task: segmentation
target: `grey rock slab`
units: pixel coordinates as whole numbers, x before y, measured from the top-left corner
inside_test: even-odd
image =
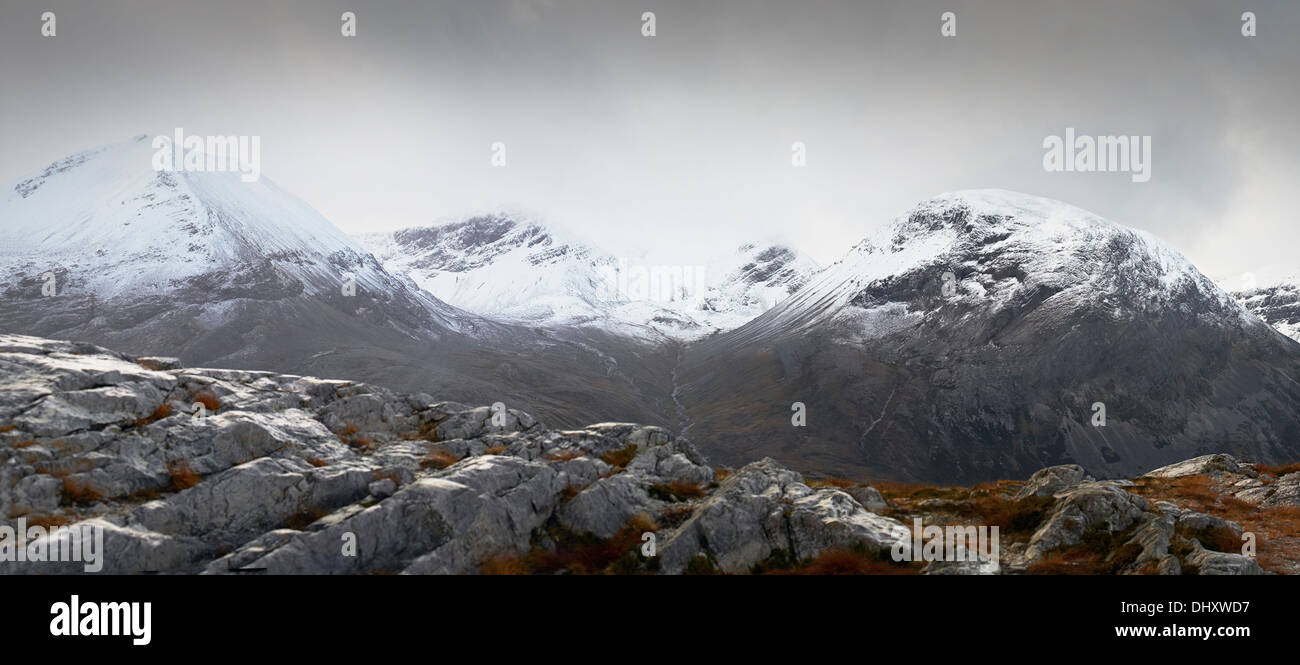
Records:
[[[1080,465],[1070,464],[1043,468],[1033,474],[1028,481],[1017,493],[1014,498],[1019,499],[1034,496],[1052,496],[1063,490],[1073,487],[1083,482],[1093,480]]]
[[[1031,537],[1026,553],[1027,558],[1032,561],[1056,549],[1077,544],[1089,526],[1104,523],[1110,532],[1122,531],[1146,517],[1151,505],[1144,499],[1115,486],[1102,483],[1084,483],[1059,495],[1057,504],[1047,519]]]
[[[803,483],[801,475],[781,466],[769,458],[743,467],[721,483],[717,491],[704,501],[691,517],[673,532],[660,550],[662,572],[681,572],[695,555],[706,554],[725,572],[747,572],[755,565],[782,550],[795,559],[812,558],[829,548],[864,548],[877,551],[888,549],[898,540],[910,537],[910,531],[899,522],[870,513],[845,492],[830,489],[814,490]]]
[[[1202,456],[1182,461],[1155,469],[1145,474],[1147,476],[1167,478],[1175,478],[1193,475],[1219,473],[1243,473],[1254,472],[1249,468],[1243,468],[1236,459],[1231,455],[1221,453]]]

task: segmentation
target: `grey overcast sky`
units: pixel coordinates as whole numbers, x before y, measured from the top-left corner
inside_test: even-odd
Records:
[[[695,259],[710,246],[783,239],[829,264],[874,227],[925,197],[953,189],[996,187],[1055,197],[1165,238],[1216,279],[1299,272],[1300,3],[1295,0],[1016,0],[765,1],[759,0],[526,0],[248,2],[0,0],[1,180],[9,182],[72,152],[142,134],[261,135],[263,174],[302,198],[347,232],[383,230],[500,209],[523,212],[620,252]],[[1043,140],[1071,126],[1080,134],[1152,136],[1152,180],[1135,184],[1126,173],[1048,173],[1042,168]],[[351,9],[358,17],[356,38],[340,36],[340,14]],[[40,37],[40,14],[56,12],[57,37]],[[1241,13],[1256,12],[1258,37],[1241,36]],[[807,167],[791,167],[791,142],[807,144]],[[943,11],[956,12],[956,37],[939,35]],[[490,145],[506,144],[507,167],[490,166]],[[644,11],[655,11],[657,37],[640,34]]]

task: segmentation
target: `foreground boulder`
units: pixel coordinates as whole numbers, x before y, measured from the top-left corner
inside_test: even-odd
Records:
[[[1147,501],[1116,486],[1104,483],[1089,483],[1075,487],[1061,496],[1054,511],[1028,542],[1027,555],[1030,560],[1039,558],[1051,551],[1078,544],[1089,530],[1104,529],[1107,533],[1122,532],[1139,521],[1149,517],[1149,506]]]
[[[698,557],[706,558],[707,565],[728,573],[747,572],[762,561],[779,554],[795,560],[810,559],[829,549],[864,548],[873,553],[887,552],[896,542],[910,537],[910,530],[897,521],[871,513],[846,492],[830,488],[815,490],[804,484],[802,476],[767,458],[742,468],[726,480],[683,525],[672,533],[662,552],[662,567],[667,572],[682,572]]]
[[[1077,485],[1083,482],[1092,480],[1081,466],[1072,464],[1047,467],[1035,472],[1017,494],[1017,499],[1033,496],[1051,496],[1063,490]]]

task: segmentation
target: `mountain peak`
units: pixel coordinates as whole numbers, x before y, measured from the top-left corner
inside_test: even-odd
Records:
[[[844,331],[872,335],[878,330],[919,325],[929,317],[946,317],[960,310],[1020,311],[1027,307],[1060,314],[1082,309],[1105,311],[1107,316],[1134,317],[1158,307],[1197,313],[1227,326],[1258,324],[1258,320],[1172,248],[1149,233],[1125,227],[1080,208],[1053,199],[1004,190],[984,189],[950,192],[926,199],[869,234],[838,262],[814,278],[809,285],[753,324],[785,330],[791,334],[829,318],[849,322]]]
[[[1300,342],[1300,278],[1292,277],[1275,280],[1269,284],[1239,291],[1233,294],[1242,305],[1287,337]]]
[[[704,452],[719,459],[799,451],[802,458],[831,474],[858,463],[864,472],[879,472],[880,461],[918,476],[979,479],[1044,463],[1077,463],[1095,473],[1119,474],[1193,455],[1226,441],[1258,455],[1295,443],[1297,395],[1293,378],[1300,366],[1297,347],[1250,314],[1174,250],[1152,236],[1056,201],[1009,192],[980,190],[947,194],[925,200],[874,231],[845,256],[785,301],[737,329],[709,338],[687,350],[677,370],[678,394],[697,439],[708,443]],[[815,400],[819,419],[814,429],[763,440],[758,431],[777,431],[787,416],[771,406]],[[764,421],[769,429],[735,429],[735,422]]]
[[[1053,199],[1004,190],[988,189],[951,192],[923,201],[887,228],[890,251],[901,251],[901,246],[919,244],[924,251],[935,250],[931,263],[937,267],[946,263],[957,283],[957,292],[983,297],[1002,291],[1040,284],[1062,291],[1072,291],[1081,300],[1097,300],[1125,294],[1142,303],[1169,303],[1188,297],[1211,301],[1225,314],[1242,315],[1235,302],[1194,267],[1181,253],[1149,233],[1124,226],[1082,209]],[[885,246],[877,236],[865,242],[868,252]]]
[[[804,285],[820,266],[786,246],[749,242],[703,266],[654,265],[616,255],[584,242],[573,240],[536,221],[495,212],[435,226],[409,228],[390,233],[372,233],[356,237],[393,273],[405,274],[436,297],[480,315],[535,324],[599,325],[639,335],[659,333],[678,338],[691,338],[741,325]],[[648,298],[620,289],[620,278],[631,287],[645,287],[660,274],[676,272],[704,278],[686,298]],[[673,291],[669,289],[640,288],[644,291]]]
[[[535,265],[568,253],[583,255],[589,252],[588,248],[558,240],[555,233],[535,222],[524,220],[505,213],[478,214],[462,220],[424,227],[409,227],[390,233],[365,234],[359,238],[383,261],[407,259],[406,268],[462,273],[482,267],[518,249],[530,255],[528,262]]]
[[[956,241],[963,237],[972,237],[982,242],[989,240],[988,236],[1012,233],[1036,233],[1052,239],[1083,231],[1116,231],[1128,229],[1081,208],[1050,198],[999,189],[972,189],[944,193],[921,201],[885,227],[895,236],[895,244],[917,238],[942,233]],[[879,239],[868,237],[862,245]]]
[[[237,171],[155,170],[153,143],[144,135],[122,142],[74,153],[0,189],[0,230],[8,240],[0,253],[0,270],[30,276],[51,272],[67,276],[66,283],[75,290],[109,296],[124,292],[139,293],[171,289],[175,284],[218,269],[271,260],[297,273],[313,270],[333,284],[344,269],[362,268],[364,255],[354,243],[310,206],[263,178],[245,183]]]
[[[0,189],[0,293],[7,329],[120,343],[135,349],[161,347],[195,361],[237,363],[259,358],[295,363],[320,350],[391,348],[411,341],[432,339],[478,321],[385,272],[379,263],[306,203],[262,177],[246,182],[239,171],[155,169],[155,143],[146,136],[73,154]]]

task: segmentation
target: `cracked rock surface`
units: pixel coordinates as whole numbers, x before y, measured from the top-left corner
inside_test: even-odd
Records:
[[[555,525],[573,533],[608,539],[636,518],[647,517],[661,546],[662,572],[680,572],[692,556],[707,556],[725,571],[741,572],[780,549],[808,558],[830,547],[887,548],[908,531],[900,522],[871,513],[851,495],[833,488],[810,489],[800,475],[766,459],[743,468],[720,484],[693,445],[658,427],[605,422],[574,430],[550,430],[520,410],[440,402],[425,394],[404,395],[362,383],[251,371],[183,368],[171,358],[133,358],[94,346],[0,334],[0,524],[96,525],[104,528],[104,572],[433,573],[475,573],[489,559],[538,547],[538,534]],[[4,563],[4,573],[80,572],[81,563]]]
[[[326,574],[335,573],[455,574],[485,572],[509,557],[545,557],[577,542],[643,555],[628,573],[750,572],[799,568],[830,552],[884,562],[895,544],[912,540],[912,522],[981,524],[980,506],[1001,506],[1003,515],[1014,515],[998,561],[932,561],[911,571],[927,574],[1013,574],[1073,566],[1084,556],[1092,572],[1164,574],[1261,574],[1254,556],[1239,555],[1244,528],[1235,522],[1141,493],[1168,483],[1204,480],[1220,495],[1264,509],[1297,505],[1300,474],[1273,466],[1277,478],[1223,453],[1194,458],[1127,480],[1095,480],[1076,464],[1043,468],[1024,482],[1009,481],[1001,490],[926,488],[911,498],[862,485],[810,481],[768,457],[725,473],[710,466],[692,444],[660,427],[610,422],[557,431],[504,404],[475,406],[439,401],[427,394],[401,394],[364,383],[253,371],[185,368],[170,358],[134,358],[92,345],[0,334],[0,526],[97,526],[104,533],[103,572]],[[2,561],[0,573],[79,573],[82,562]],[[640,544],[655,542],[652,566]],[[72,537],[66,530],[46,537],[61,542]]]

